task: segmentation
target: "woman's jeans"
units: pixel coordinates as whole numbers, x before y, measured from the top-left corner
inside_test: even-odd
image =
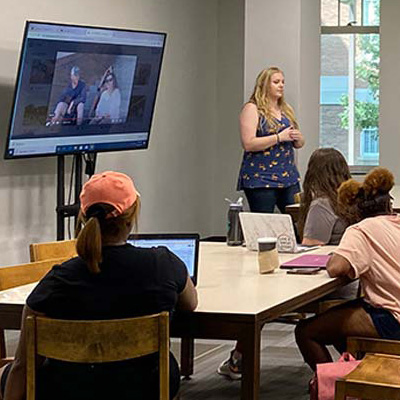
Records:
[[[300,185],[298,183],[286,188],[256,188],[252,189],[248,188],[244,188],[244,190],[249,206],[251,212],[273,213],[276,205],[281,213],[285,213],[285,207],[295,203],[294,197],[296,193],[300,193]]]

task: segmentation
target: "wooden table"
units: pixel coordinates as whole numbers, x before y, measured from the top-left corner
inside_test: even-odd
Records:
[[[264,324],[275,319],[285,313],[293,311],[330,293],[349,282],[346,278],[335,279],[329,278],[326,272],[322,271],[315,275],[288,275],[282,270],[278,270],[271,274],[263,275],[258,274],[257,254],[242,247],[229,247],[223,243],[202,243],[200,249],[199,282],[198,286],[199,306],[195,312],[176,313],[171,326],[171,336],[186,338],[220,339],[241,340],[243,344],[243,375],[241,389],[241,399],[259,399],[260,346],[261,330]],[[26,297],[35,285],[30,285],[0,292],[0,327],[7,329],[19,329],[22,310]],[[325,254],[331,251],[333,247],[327,246],[311,252],[317,254]],[[280,255],[281,263],[298,256],[293,254]],[[185,369],[191,365],[183,365]]]

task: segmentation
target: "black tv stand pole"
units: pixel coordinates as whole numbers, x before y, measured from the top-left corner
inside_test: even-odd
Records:
[[[84,155],[82,154],[77,154],[72,157],[74,157],[73,162],[75,164],[74,179],[75,177],[74,186],[74,204],[65,204],[65,155],[57,155],[57,205],[56,209],[57,217],[57,240],[65,240],[65,218],[74,216],[75,226],[80,207],[79,197],[82,187],[82,162]],[[96,158],[96,153],[87,154],[85,159],[86,165],[85,173],[90,176],[94,174]]]

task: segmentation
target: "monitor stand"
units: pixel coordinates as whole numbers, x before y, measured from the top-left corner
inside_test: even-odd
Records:
[[[57,155],[57,205],[56,209],[57,217],[57,240],[65,240],[65,218],[73,216],[74,218],[74,226],[76,226],[78,214],[79,214],[80,204],[79,197],[82,187],[82,165],[84,160],[86,164],[85,173],[90,177],[94,174],[96,161],[96,153],[90,153],[86,154],[75,154],[73,160],[72,172],[74,180],[74,204],[65,204],[65,155]]]

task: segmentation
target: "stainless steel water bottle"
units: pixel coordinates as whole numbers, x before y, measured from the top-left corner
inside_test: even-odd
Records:
[[[243,209],[241,198],[235,203],[230,203],[228,214],[227,237],[227,246],[237,246],[243,244],[243,235],[239,218],[239,214]]]

